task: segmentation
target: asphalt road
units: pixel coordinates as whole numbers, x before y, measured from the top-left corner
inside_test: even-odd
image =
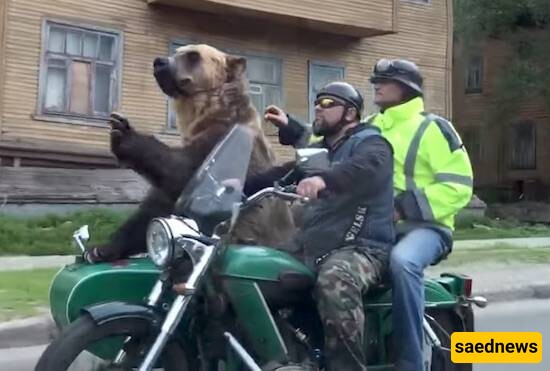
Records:
[[[474,371],[546,371],[550,370],[550,300],[530,300],[504,303],[490,305],[484,309],[476,310],[476,331],[530,331],[541,332],[543,339],[543,361],[538,364],[478,364],[474,366]],[[33,371],[36,362],[45,346],[35,346],[35,347],[0,349],[0,371]]]
[[[474,366],[474,371],[546,371],[550,370],[550,300],[528,300],[526,301],[511,302],[491,305],[484,309],[476,311],[476,331],[507,331],[514,332],[518,331],[529,332],[541,332],[543,340],[543,359],[541,363],[537,364],[478,364]]]

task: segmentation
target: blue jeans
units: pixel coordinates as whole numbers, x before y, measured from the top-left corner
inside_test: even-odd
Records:
[[[423,271],[429,265],[438,261],[445,252],[445,244],[441,235],[431,229],[421,228],[410,232],[396,244],[391,252],[389,267],[393,288],[393,334],[397,353],[395,369],[401,371],[423,371],[422,356],[423,334],[424,298]]]

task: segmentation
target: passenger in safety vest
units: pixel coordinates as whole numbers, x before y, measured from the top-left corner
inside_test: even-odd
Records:
[[[428,265],[437,263],[449,253],[452,247],[452,234],[456,213],[467,205],[472,196],[473,176],[470,162],[461,140],[450,122],[436,115],[425,113],[422,87],[423,79],[417,66],[410,61],[382,59],[376,63],[370,80],[374,87],[374,102],[380,109],[380,113],[368,117],[366,121],[380,128],[382,134],[394,147],[394,185],[398,242],[390,254],[390,271],[393,287],[393,317],[397,354],[396,369],[402,371],[423,371],[422,359],[424,300],[423,271]]]
[[[436,115],[425,113],[422,87],[423,79],[417,66],[410,61],[383,59],[377,62],[370,80],[373,84],[375,93],[374,102],[380,109],[380,113],[367,117],[366,122],[379,128],[382,134],[394,148],[394,189],[396,209],[395,216],[399,241],[392,251],[390,259],[390,270],[393,287],[393,308],[394,332],[398,350],[396,370],[405,371],[423,371],[422,358],[424,300],[423,271],[428,265],[437,263],[451,251],[455,215],[467,205],[472,195],[473,178],[471,164],[460,138],[450,122]],[[273,105],[266,110],[266,119],[279,127],[279,139],[282,144],[289,144],[299,147],[322,138],[311,136],[307,126]]]

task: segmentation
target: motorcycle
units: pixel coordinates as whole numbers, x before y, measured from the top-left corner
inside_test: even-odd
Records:
[[[175,370],[233,371],[249,369],[255,371],[305,371],[324,370],[323,333],[311,294],[316,277],[315,272],[286,252],[269,247],[228,243],[223,236],[231,231],[242,211],[255,206],[265,197],[276,197],[292,202],[308,202],[288,188],[276,185],[245,198],[242,191],[253,143],[247,131],[237,126],[224,138],[203,163],[178,200],[175,216],[153,219],[147,230],[148,257],[136,257],[111,263],[87,264],[78,256],[75,262],[61,269],[53,279],[49,295],[52,315],[61,332],[43,353],[36,367],[37,371],[92,370]],[[472,297],[472,278],[457,274],[442,274],[439,278],[425,280],[426,312],[424,322],[425,337],[424,358],[425,370],[442,371],[472,371],[472,364],[453,364],[449,358],[450,334],[455,331],[474,331],[473,303],[483,308],[488,302],[482,297]],[[364,300],[366,325],[364,345],[370,370],[393,370],[391,286],[382,284],[365,293]],[[317,151],[306,150],[298,153],[297,163],[316,163]],[[83,250],[89,235],[85,226],[74,234],[75,243]]]

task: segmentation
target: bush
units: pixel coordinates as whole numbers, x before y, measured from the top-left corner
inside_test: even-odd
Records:
[[[45,255],[74,254],[76,250],[72,243],[72,235],[74,231],[84,224],[89,224],[91,238],[89,242],[93,244],[105,243],[108,238],[128,216],[128,212],[120,212],[104,209],[89,209],[65,215],[49,215],[38,217],[14,217],[0,214],[0,255]]]

